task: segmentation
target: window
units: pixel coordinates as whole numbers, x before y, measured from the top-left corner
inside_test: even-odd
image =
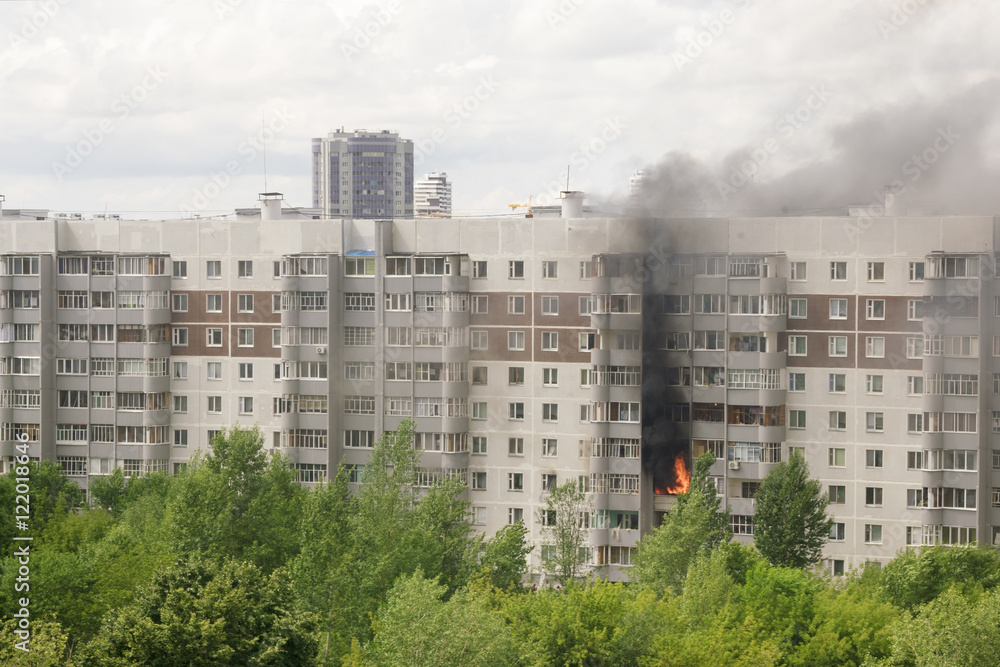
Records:
[[[254,294],[238,294],[238,312],[243,313],[252,313],[254,310]]]
[[[806,410],[789,410],[789,429],[802,429],[806,428]]]
[[[542,315],[558,315],[558,304],[559,296],[542,296],[541,301]]]
[[[239,414],[248,415],[253,414],[253,397],[245,396],[238,396],[238,410]]]
[[[830,319],[847,319],[848,315],[848,299],[830,299],[829,301]]]
[[[520,421],[524,419],[524,402],[508,402],[508,416],[510,420],[515,420]]]
[[[846,539],[845,528],[845,523],[832,523],[828,540],[835,541],[842,541]]]
[[[207,412],[210,414],[221,414],[222,408],[222,396],[207,396]]]
[[[508,491],[523,491],[523,473],[507,473],[508,487]]]
[[[347,448],[369,448],[373,447],[375,442],[374,431],[362,430],[344,430],[344,446]]]
[[[541,350],[546,351],[558,351],[558,332],[542,332]]]
[[[806,390],[806,376],[804,372],[794,372],[789,374],[788,391],[797,392],[802,392]]]
[[[922,282],[924,279],[924,262],[920,261],[921,262],[909,262],[909,282]]]
[[[522,279],[524,276],[524,262],[521,260],[512,260],[508,262],[508,279]]]
[[[696,294],[694,297],[694,312],[698,314],[717,314],[725,312],[725,294]]]
[[[484,314],[488,313],[488,295],[473,295],[471,298],[471,312],[474,314]]]
[[[870,433],[881,433],[883,425],[883,413],[879,412],[865,412],[865,429]]]
[[[790,262],[790,281],[805,281],[807,277],[806,262]]]
[[[207,380],[222,380],[222,362],[209,362],[206,364],[207,372]]]
[[[753,535],[753,517],[749,515],[734,515],[736,514],[730,516],[730,528],[733,534],[740,535]]]
[[[883,375],[876,375],[870,374],[866,376],[866,393],[871,394],[883,394]]]
[[[173,373],[172,378],[180,380],[187,379],[188,375],[188,369],[187,362],[173,362]]]
[[[593,277],[593,261],[580,261],[579,266],[579,278],[584,281]]]
[[[254,329],[250,328],[238,328],[238,347],[253,347],[254,343]]]
[[[472,366],[472,385],[486,385],[488,382],[488,368],[484,366]]]
[[[84,309],[88,308],[88,292],[85,290],[59,290],[57,294],[57,307],[61,309]]]
[[[281,294],[272,294],[272,313],[279,313],[281,310]]]
[[[923,413],[913,413],[907,415],[907,430],[911,433],[919,433],[923,432]]]
[[[844,393],[846,390],[846,374],[829,374],[829,392],[834,393]]]
[[[485,278],[488,276],[487,265],[487,261],[482,260],[472,261],[472,278]]]
[[[907,381],[907,390],[909,395],[923,395],[923,378],[922,374],[917,376],[908,376]]]
[[[866,449],[866,467],[871,468],[883,468],[883,450],[879,449]]]
[[[472,454],[476,454],[483,455],[487,454],[487,445],[488,447],[487,437],[483,436],[472,436]]]
[[[590,315],[592,311],[591,302],[591,298],[588,296],[580,296],[578,302],[578,314],[582,316],[586,315]]]
[[[222,312],[222,294],[208,294],[206,297],[206,312]]]
[[[846,487],[842,485],[832,485],[828,487],[829,501],[832,504],[846,504]]]
[[[344,326],[343,342],[344,346],[374,346],[375,331],[374,327]],[[387,337],[387,344],[391,344],[389,340]],[[390,330],[387,329],[387,336]]]
[[[638,350],[640,346],[640,334],[636,332],[617,333],[616,340],[616,349],[625,350]]]
[[[473,330],[471,333],[471,350],[488,350],[488,331],[481,331]]]
[[[211,260],[206,262],[206,274],[208,279],[221,279],[221,261],[217,260]]]
[[[558,369],[552,368],[543,368],[543,386],[550,387],[558,386]]]
[[[807,310],[808,300],[805,298],[790,298],[788,301],[789,307],[788,318],[801,319],[807,317]]]
[[[916,451],[907,451],[907,470],[923,470],[923,451],[920,450]]]
[[[805,356],[807,353],[807,336],[803,335],[790,335],[788,338],[788,356]]]
[[[690,302],[689,295],[664,295],[662,302],[662,314],[690,314]]]
[[[923,356],[924,344],[924,340],[922,336],[911,336],[906,338],[906,357],[911,359],[915,358],[919,358]]]
[[[515,351],[523,351],[525,348],[525,335],[523,331],[508,331],[508,350]]]
[[[579,351],[588,351],[594,349],[596,346],[596,333],[591,333],[583,332],[579,334]]]
[[[846,452],[845,448],[828,448],[828,465],[831,467],[846,467]]]
[[[185,327],[176,327],[172,329],[172,345],[177,346],[188,346],[188,329]]]
[[[470,476],[471,478],[471,490],[487,490],[487,472],[472,472]]]
[[[846,430],[846,411],[829,411],[829,426],[830,430]]]
[[[471,420],[486,420],[488,416],[487,402],[483,401],[484,402],[473,402],[471,405]]]
[[[187,279],[187,260],[173,260],[172,264],[173,278],[180,279]]]
[[[878,261],[880,262],[867,262],[867,280],[870,282],[884,282],[884,262]]]
[[[847,263],[843,261],[832,261],[830,264],[830,279],[836,281],[843,281],[847,280]]]
[[[882,544],[882,525],[876,524],[865,524],[865,543],[870,544]]]
[[[828,355],[831,357],[847,357],[847,336],[829,336],[829,344]]]
[[[543,422],[558,422],[558,404],[552,403],[542,403],[543,415]]]
[[[512,525],[519,522],[523,523],[523,508],[508,508],[508,514],[507,521],[508,525]]]
[[[188,447],[188,433],[187,429],[174,428],[174,446],[179,447]]]
[[[172,312],[188,312],[188,294],[178,293],[174,293],[172,296]]]
[[[880,487],[866,487],[865,498],[865,502],[866,506],[882,506],[883,502],[883,489]]]
[[[920,299],[911,299],[907,301],[907,319],[911,321],[921,320],[923,317],[923,301]]]
[[[210,347],[222,347],[222,336],[223,330],[220,328],[206,328],[206,344]]]
[[[544,457],[553,457],[557,456],[558,443],[556,439],[546,438],[542,440],[542,451],[541,455]]]
[[[542,261],[542,274],[543,278],[558,278],[558,261]]]
[[[88,371],[88,359],[72,358],[59,358],[57,361],[56,372],[60,375],[87,375]],[[10,371],[3,374],[20,375],[31,375],[38,374],[38,359],[31,358],[13,357],[5,360],[10,362]]]
[[[349,257],[344,259],[344,276],[357,276],[362,277],[375,275],[375,257]]]
[[[927,500],[928,496],[926,488],[919,488],[915,489],[907,489],[907,508],[914,508],[927,507]]]
[[[866,318],[870,320],[885,320],[885,299],[866,299]]]
[[[885,337],[874,337],[870,336],[866,338],[866,356],[872,358],[883,358],[885,355]]]
[[[525,371],[524,367],[509,367],[508,372],[508,383],[511,385],[524,385]]]
[[[253,363],[247,362],[238,363],[239,380],[244,381],[252,380],[254,376],[253,367],[254,369]]]
[[[522,456],[524,453],[524,443],[523,438],[509,438],[508,443],[508,455],[513,456]]]
[[[253,262],[250,260],[239,260],[238,263],[238,277],[243,278],[248,278],[253,276]]]
[[[523,315],[525,312],[525,296],[508,296],[508,314],[519,315]]]

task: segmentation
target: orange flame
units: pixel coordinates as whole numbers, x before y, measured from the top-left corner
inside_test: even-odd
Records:
[[[674,464],[675,477],[676,481],[674,485],[666,489],[666,494],[677,495],[682,494],[688,491],[690,483],[690,474],[686,466],[684,452],[677,454]]]

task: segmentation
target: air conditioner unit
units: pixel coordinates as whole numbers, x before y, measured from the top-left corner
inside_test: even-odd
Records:
[[[327,348],[323,346],[318,346],[316,349],[317,354],[325,354],[327,350]]]
[[[732,470],[739,470],[740,468],[740,462],[738,461],[730,461],[728,464],[729,469]]]

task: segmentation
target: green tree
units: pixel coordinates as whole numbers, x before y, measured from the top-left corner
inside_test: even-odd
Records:
[[[413,574],[401,576],[392,589],[378,616],[375,637],[365,652],[370,664],[393,667],[397,665],[448,665],[487,666],[513,664],[516,656],[509,629],[499,614],[494,613],[484,595],[472,593],[467,589],[462,589],[445,602],[441,600],[448,588],[423,577],[419,570]]]
[[[715,489],[708,479],[708,471],[715,458],[710,453],[696,459],[688,491],[678,496],[674,506],[658,527],[641,539],[635,564],[630,574],[633,581],[651,588],[660,596],[668,591],[676,594],[680,593],[682,584],[691,564],[699,555],[707,553],[729,540],[728,522],[729,518],[728,510],[720,511],[720,502]]]
[[[112,612],[105,618],[101,632],[82,649],[84,665],[116,667],[141,664],[151,667],[181,665],[201,666],[218,665],[312,665],[317,647],[310,614],[292,613],[290,583],[282,569],[268,575],[251,563],[229,560],[220,565],[211,561],[183,560],[158,575],[133,603]]]
[[[754,516],[754,541],[758,551],[774,565],[800,568],[809,566],[818,560],[823,546],[827,541],[833,521],[825,514],[828,498],[822,491],[819,481],[809,478],[808,466],[801,454],[795,452],[788,461],[775,465],[761,483],[756,495],[756,510]]]
[[[168,503],[168,517],[172,530],[173,547],[177,553],[201,554],[218,559],[232,558],[251,561],[267,571],[276,569],[298,550],[296,522],[288,519],[299,516],[301,489],[295,482],[295,473],[281,455],[269,455],[263,451],[263,439],[258,427],[244,428],[237,425],[218,434],[212,441],[212,450],[207,456],[197,453],[186,471],[175,478]]]
[[[934,546],[920,549],[902,551],[882,569],[874,571],[870,576],[876,581],[874,585],[889,602],[897,606],[911,610],[934,599],[952,586],[957,586],[961,592],[970,593],[980,588],[991,589],[1000,585],[1000,554],[994,549],[975,546]]]
[[[1000,652],[1000,589],[969,596],[961,594],[957,588],[951,588],[921,607],[913,618],[906,614],[892,626],[892,657],[872,665],[911,665],[917,667],[961,667],[969,665],[996,665]]]
[[[67,659],[68,647],[68,635],[57,622],[39,618],[32,618],[30,630],[31,634],[26,646],[27,652],[21,650],[15,645],[25,640],[14,633],[17,628],[17,618],[0,622],[0,664],[9,667],[56,667],[73,664]]]
[[[8,474],[0,477],[0,507],[9,508],[9,519],[0,521],[0,556],[10,556],[13,552],[13,535],[18,534],[41,536],[51,520],[58,520],[67,514],[75,512],[84,505],[86,494],[76,483],[63,475],[58,464],[48,460],[15,465]],[[28,478],[28,515],[14,515],[16,505],[24,505],[16,500],[18,483],[17,478]],[[27,531],[18,530],[14,518],[25,519],[28,527]]]
[[[544,507],[539,510],[539,519],[543,539],[548,543],[542,547],[542,564],[546,573],[564,586],[569,582],[576,580],[581,574],[585,559],[582,551],[587,535],[587,530],[582,519],[583,514],[589,512],[592,507],[590,500],[576,479],[571,479],[565,483],[550,490],[545,497]]]
[[[527,569],[527,556],[532,550],[526,539],[528,532],[523,523],[519,521],[511,525],[504,526],[484,543],[480,559],[481,566],[485,569],[490,583],[498,589],[518,592],[522,591],[522,582]]]

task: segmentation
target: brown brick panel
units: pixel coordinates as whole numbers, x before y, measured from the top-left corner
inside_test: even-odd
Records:
[[[519,327],[478,329],[470,327],[470,345],[471,341],[472,331],[483,330],[488,331],[488,350],[470,350],[470,360],[494,360],[517,361],[532,361],[532,350],[531,343],[533,339],[531,326]],[[512,351],[507,349],[508,331],[525,331],[525,351]]]
[[[855,357],[857,341],[857,334],[853,332],[835,331],[823,331],[798,334],[791,332],[781,334],[779,338],[779,351],[788,351],[788,335],[807,335],[807,354],[803,356],[797,356],[787,355],[787,367],[812,367],[853,368],[855,363]],[[847,336],[847,357],[832,357],[828,355],[829,345],[829,339],[831,335]]]
[[[590,315],[579,316],[579,297],[590,296],[589,293],[570,292],[542,293],[536,292],[533,297],[536,316],[535,317],[535,326],[555,326],[590,327]],[[544,315],[542,309],[542,296],[555,296],[559,298],[557,315]]]
[[[243,323],[256,323],[260,324],[269,323],[280,324],[280,312],[276,313],[272,311],[272,296],[281,292],[259,291],[231,291],[229,295],[229,307],[232,314],[231,321]],[[251,294],[254,298],[254,311],[250,313],[238,313],[238,297],[242,294]]]
[[[470,325],[526,326],[530,326],[532,314],[533,300],[531,292],[484,292],[477,293],[473,292],[469,296],[480,296],[484,294],[488,297],[487,314],[470,314]],[[516,315],[508,314],[508,296],[524,296],[525,310],[524,315]]]
[[[787,328],[792,331],[805,330],[827,330],[846,331],[855,329],[855,320],[857,296],[851,295],[788,295],[788,299],[797,298],[807,298],[807,318],[787,318]],[[830,299],[841,299],[847,299],[847,319],[830,319]]]

